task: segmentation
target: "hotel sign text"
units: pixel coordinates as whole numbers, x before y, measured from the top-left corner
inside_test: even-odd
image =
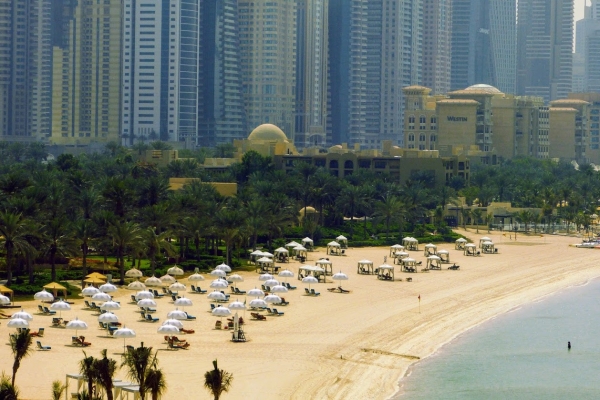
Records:
[[[447,116],[447,120],[450,122],[467,122],[469,118],[465,117]]]

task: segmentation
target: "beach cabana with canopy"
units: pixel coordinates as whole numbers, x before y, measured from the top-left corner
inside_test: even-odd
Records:
[[[463,238],[460,238],[456,240],[455,245],[455,249],[458,250],[464,250],[467,243],[467,240]]]
[[[256,261],[256,271],[259,272],[269,272],[274,269],[274,264],[273,259],[266,257],[262,257],[257,260]]]
[[[441,249],[443,250],[438,250],[437,255],[439,257],[440,257],[442,263],[449,263],[450,261],[450,255],[448,250]]]
[[[435,255],[431,255],[427,257],[427,260],[426,269],[432,269],[441,270],[441,260],[439,256]]]
[[[341,247],[341,246],[338,242],[334,241],[327,243],[327,254],[338,255],[344,254],[343,253]]]
[[[67,288],[62,285],[56,282],[52,282],[48,284],[43,286],[43,288],[48,290],[52,292],[55,298],[59,297],[58,296],[58,292],[61,292],[63,297],[67,297]]]
[[[467,256],[476,256],[477,254],[477,247],[475,244],[471,243],[467,243],[464,247],[464,255]]]
[[[301,240],[302,244],[307,250],[314,251],[314,242],[311,238],[307,237],[306,237]]]
[[[402,241],[402,245],[404,246],[407,251],[418,251],[418,240],[412,237],[404,237]]]
[[[320,281],[322,276],[324,282],[325,280],[325,272],[323,268],[315,266],[308,265],[304,265],[299,268],[299,271],[297,275],[298,280],[302,280],[304,278],[308,276],[312,276],[316,278],[319,282]]]
[[[395,254],[394,261],[395,265],[396,263],[400,265],[401,265],[401,261],[405,258],[409,257],[410,256],[409,253],[408,253],[404,251],[397,251]]]
[[[289,250],[284,247],[280,247],[274,250],[274,255],[276,259],[280,262],[289,262]]]
[[[307,255],[308,249],[301,245],[299,245],[293,248],[293,249],[296,259],[301,260],[305,260],[307,259]]]
[[[395,244],[391,246],[390,247],[390,252],[389,256],[391,257],[395,257],[396,252],[404,250],[404,246],[403,246],[399,244]]]
[[[13,290],[3,285],[0,285],[0,294],[9,298],[11,302],[14,302],[14,294]]]
[[[285,248],[289,250],[291,255],[293,255],[293,249],[298,246],[302,246],[302,244],[295,241],[292,241],[284,245]]]
[[[403,259],[402,260],[402,270],[405,272],[418,272],[418,265],[416,260],[412,258],[408,257]]]
[[[105,283],[107,281],[100,279],[102,278],[94,277],[89,277],[85,279],[84,280],[83,282],[94,287],[97,287]]]
[[[341,235],[337,237],[336,236],[336,240],[340,245],[342,249],[347,249],[348,247],[348,240],[345,236]]]
[[[100,279],[106,281],[108,277],[100,273],[96,272],[93,272],[89,274],[84,278],[95,278]]]
[[[487,254],[492,254],[496,252],[495,246],[493,242],[491,241],[486,241],[481,244],[482,253]]]
[[[257,259],[263,257],[263,253],[262,251],[257,249],[257,250],[252,251],[250,254],[250,260],[248,261],[255,263]]]
[[[424,254],[425,256],[436,255],[437,253],[437,247],[435,244],[429,243],[424,246]]]
[[[394,281],[395,280],[394,271],[394,267],[391,265],[385,264],[381,264],[377,269],[377,279]]]
[[[486,242],[491,242],[491,238],[485,236],[481,238],[480,237],[479,244],[479,248],[483,248],[483,244]]]
[[[322,268],[324,271],[326,273],[324,274],[329,276],[333,274],[332,269],[332,262],[326,259],[319,259],[315,264],[317,265],[315,266]]]
[[[373,262],[369,260],[364,259],[359,261],[357,267],[357,273],[360,274],[369,274],[369,275],[374,273],[373,268]]]

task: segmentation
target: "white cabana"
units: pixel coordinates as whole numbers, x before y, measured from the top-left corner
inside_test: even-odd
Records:
[[[334,241],[327,243],[327,254],[338,255],[344,254],[343,253],[341,246],[338,242]]]
[[[498,251],[495,248],[495,246],[493,242],[491,241],[486,241],[482,243],[481,248],[482,253],[487,254],[492,254]]]
[[[294,246],[293,251],[297,260],[299,260],[302,262],[303,262],[307,259],[307,255],[308,249],[301,245],[299,245],[295,247]]]
[[[441,270],[441,260],[439,256],[435,255],[431,255],[427,257],[427,260],[426,269],[434,269]]]
[[[314,251],[314,243],[312,239],[308,237],[306,237],[302,239],[302,244],[307,250]]]
[[[329,275],[329,276],[333,274],[332,271],[332,262],[327,259],[320,259],[315,263],[317,267],[319,267],[323,269],[325,273],[325,275]]]
[[[321,280],[321,277],[325,282],[325,271],[320,267],[308,265],[304,265],[300,267],[299,266],[299,271],[297,276],[298,280],[302,280],[304,278],[308,276],[312,276],[316,278],[317,280]]]
[[[302,246],[301,244],[294,241],[292,241],[283,246],[289,250],[291,255],[293,255],[293,249],[298,246]]]
[[[450,261],[450,255],[448,250],[441,249],[443,250],[438,250],[437,255],[439,257],[440,257],[442,263],[449,263]]]
[[[412,237],[404,237],[402,241],[402,245],[404,246],[406,250],[411,251],[418,251],[418,240]]]
[[[289,262],[289,250],[284,247],[280,247],[274,250],[274,252],[275,258],[280,262]]]
[[[467,256],[476,256],[478,252],[477,250],[477,246],[475,244],[471,243],[467,243],[464,247],[464,255]]]
[[[274,264],[272,259],[267,257],[262,257],[256,260],[256,272],[270,272],[270,270],[273,266],[273,264]]]
[[[397,251],[395,254],[394,261],[395,265],[396,263],[400,265],[401,265],[401,261],[405,258],[409,257],[410,256],[409,253],[408,253],[404,251]]]
[[[377,278],[383,280],[388,280],[393,281],[395,280],[394,271],[394,267],[391,265],[385,264],[381,264],[377,269]]]
[[[437,253],[437,247],[435,244],[429,243],[424,246],[424,256],[436,255]]]
[[[390,252],[389,256],[391,257],[395,257],[396,252],[404,250],[404,246],[403,246],[399,244],[395,244],[391,246],[390,247]]]
[[[418,272],[418,264],[416,260],[412,258],[408,257],[402,260],[402,271],[407,272]]]
[[[455,245],[455,249],[458,250],[464,250],[466,243],[467,245],[467,240],[463,238],[460,238],[456,240]]]
[[[491,238],[490,238],[486,236],[485,236],[481,238],[480,237],[479,244],[479,248],[483,248],[483,243],[487,242],[491,242]]]
[[[342,249],[347,249],[348,247],[348,240],[345,236],[341,235],[337,237],[336,236],[336,240],[340,245]]]
[[[373,261],[368,260],[364,259],[359,261],[357,267],[357,273],[360,274],[369,274],[369,275],[374,273],[373,268]]]
[[[250,253],[250,261],[253,262],[257,262],[255,261],[263,256],[263,252],[260,250],[256,250]]]

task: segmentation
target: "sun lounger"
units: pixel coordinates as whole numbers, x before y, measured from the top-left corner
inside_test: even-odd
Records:
[[[174,349],[188,349],[190,345],[188,342],[181,344],[176,343],[173,341],[169,341],[168,344],[169,348]]]
[[[290,285],[290,283],[284,282],[284,286],[288,288],[286,289],[293,290],[297,289],[297,287],[295,286]]]
[[[162,290],[164,294],[169,294],[168,290],[167,289],[163,287]]]
[[[340,285],[337,289],[341,292],[339,293],[350,293],[350,291],[348,290],[343,289]]]
[[[131,302],[129,303],[137,303],[137,299],[136,299],[135,295],[132,294],[131,297]]]
[[[78,340],[80,344],[80,345],[84,347],[91,346],[91,343],[85,341],[85,337],[83,336],[79,336]]]
[[[195,320],[196,318],[195,316],[191,315],[186,312],[185,313],[186,315],[188,320]]]
[[[44,329],[46,328],[38,328],[40,329],[36,332],[30,332],[30,336],[41,337],[45,336],[44,335]]]
[[[88,300],[84,300],[85,308],[91,309],[93,307],[90,304]]]
[[[91,303],[90,308],[93,310],[100,310],[100,307],[95,304],[95,302],[91,302],[90,305]]]
[[[207,290],[202,290],[199,286],[197,287],[196,288],[196,292],[200,293],[201,294],[207,293]]]
[[[49,346],[43,346],[40,341],[36,341],[38,350],[51,350],[51,347]]]
[[[281,297],[281,302],[279,303],[274,303],[277,304],[279,306],[285,306],[289,305],[289,301],[286,301],[285,298]]]
[[[44,308],[40,305],[38,305],[38,309],[40,313],[44,314],[45,312],[44,313]]]
[[[155,318],[148,314],[145,314],[145,320],[149,322],[155,322],[159,321],[159,318]]]
[[[331,292],[337,291],[337,288],[333,287],[335,288],[327,288],[328,291]]]
[[[267,307],[266,309],[269,314],[273,314],[273,311],[271,310],[272,309]]]
[[[457,270],[461,267],[459,265],[453,264],[453,265],[448,267],[449,270]]]
[[[310,292],[311,295],[315,296],[319,296],[320,294],[320,292],[317,292],[313,289],[311,289]]]
[[[67,323],[61,318],[57,317],[53,317],[52,322],[52,326],[56,327],[60,327],[65,325]]]
[[[216,307],[214,303],[212,303],[210,304],[211,310],[211,311],[215,309]]]
[[[308,296],[309,295],[311,294],[308,288],[305,288],[305,292]]]
[[[172,301],[174,302],[178,299],[181,297],[176,295],[178,294],[171,294]]]
[[[153,293],[155,298],[160,298],[164,297],[164,294],[158,292],[157,290],[153,289],[151,292]]]
[[[279,312],[277,309],[273,308],[273,312],[271,312],[275,315],[280,316],[284,315],[284,312]]]
[[[126,348],[128,352],[135,350],[134,346],[130,345],[127,345]]]
[[[156,309],[149,307],[141,307],[145,313],[150,314],[148,313],[153,313],[157,311]]]
[[[264,316],[260,314],[252,312],[251,315],[255,320],[265,321],[267,318]]]
[[[183,329],[179,329],[181,330],[179,331],[187,334],[192,334],[196,332],[192,329],[187,329],[181,328]]]
[[[236,287],[234,287],[234,290],[235,294],[242,295],[246,294],[247,292]]]

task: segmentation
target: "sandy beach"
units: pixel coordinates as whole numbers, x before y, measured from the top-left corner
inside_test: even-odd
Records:
[[[185,309],[197,320],[184,322],[185,328],[195,330],[194,334],[182,335],[191,345],[189,350],[170,351],[157,329],[174,306],[169,298],[157,299],[157,323],[142,322],[136,305],[129,302],[132,291],[120,290],[113,295],[123,307],[115,312],[122,323],[136,332],[137,336],[126,343],[137,346],[141,342],[158,350],[159,363],[166,376],[168,388],[165,399],[211,399],[203,384],[203,373],[212,368],[211,360],[217,359],[221,368],[234,374],[233,386],[223,399],[386,399],[398,391],[398,382],[412,363],[429,355],[464,331],[510,309],[561,289],[600,276],[599,251],[569,247],[581,239],[551,235],[519,235],[516,241],[498,232],[476,231],[469,229],[465,235],[477,243],[480,236],[490,236],[499,250],[498,254],[467,257],[450,243],[438,245],[438,249],[449,249],[451,261],[461,266],[458,271],[448,270],[447,263],[441,271],[402,273],[396,265],[396,281],[379,281],[372,275],[357,275],[357,261],[369,258],[378,267],[389,254],[389,248],[350,248],[344,256],[328,256],[333,263],[333,272],[342,271],[351,277],[341,285],[352,292],[348,294],[330,293],[326,289],[338,285],[329,278],[328,282],[311,285],[322,294],[317,297],[304,295],[304,285],[294,277],[287,281],[299,288],[282,296],[291,304],[277,308],[286,314],[278,317],[266,314],[267,321],[254,321],[246,310],[246,343],[232,343],[230,331],[214,329],[217,318],[210,314],[210,301],[205,294],[188,294],[194,305]],[[52,380],[65,380],[66,373],[78,373],[78,363],[83,357],[82,349],[69,344],[74,331],[51,327],[51,317],[37,314],[37,301],[21,303],[25,310],[33,314],[32,331],[44,326],[46,332],[40,342],[53,348],[49,351],[34,351],[22,363],[17,375],[16,383],[24,400],[49,399]],[[99,329],[96,313],[85,309],[83,297],[62,315],[66,319],[78,318],[87,322],[90,328],[82,333],[93,346],[85,348],[86,354],[99,357],[102,348],[120,362],[123,340],[105,337],[105,332]],[[1,319],[0,332],[6,343],[0,348],[0,369],[10,374],[13,360],[7,338],[14,329],[6,327],[7,319]],[[237,286],[245,291],[260,285],[257,273],[248,272]],[[325,248],[309,253],[308,265],[325,255]],[[412,251],[410,256],[426,263],[421,242],[419,252]],[[293,261],[282,265],[297,273],[300,263]],[[116,379],[127,380],[124,369],[116,373]],[[206,290],[211,279],[206,275],[200,286]],[[6,313],[17,311],[4,309]]]

